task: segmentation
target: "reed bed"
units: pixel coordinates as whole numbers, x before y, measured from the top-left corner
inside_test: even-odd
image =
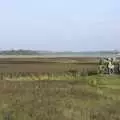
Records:
[[[85,71],[84,68],[82,72],[79,72],[74,70],[70,70],[66,72],[60,72],[48,73],[50,72],[46,73],[30,72],[0,72],[0,80],[78,80],[82,78],[80,77],[92,75],[96,75],[97,73],[97,71]]]

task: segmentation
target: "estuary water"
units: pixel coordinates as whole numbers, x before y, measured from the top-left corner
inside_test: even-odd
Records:
[[[56,53],[44,54],[40,55],[43,56],[48,57],[46,56],[50,57],[120,57],[116,54],[108,53],[91,53],[83,52],[85,53],[80,52],[78,53],[74,53],[70,52],[72,53]]]
[[[17,58],[15,57],[20,58],[25,57],[23,58],[27,57],[25,58],[38,57],[120,57],[120,55],[109,53],[102,53],[92,52],[94,53],[90,52],[92,53],[88,52],[90,53],[84,52],[85,53],[80,52],[74,53],[73,52],[69,53],[71,52],[67,53],[61,52],[63,53],[40,53],[40,55],[0,55],[0,58]]]

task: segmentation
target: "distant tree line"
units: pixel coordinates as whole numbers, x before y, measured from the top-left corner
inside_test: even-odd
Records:
[[[0,55],[39,55],[39,52],[30,50],[3,50],[5,51],[0,51]]]

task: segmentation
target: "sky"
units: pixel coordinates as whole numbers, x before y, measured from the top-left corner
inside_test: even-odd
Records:
[[[40,50],[63,51],[86,51],[93,50],[91,51],[98,50],[110,50],[115,49],[120,50],[120,0],[0,0],[0,50],[4,49],[29,49]]]

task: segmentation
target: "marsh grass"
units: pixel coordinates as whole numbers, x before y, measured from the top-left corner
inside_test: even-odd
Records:
[[[47,73],[40,74],[34,73],[4,73],[6,74],[1,73],[0,75],[2,79],[0,82],[0,119],[3,120],[22,120],[20,119],[27,120],[69,120],[120,120],[120,101],[119,103],[120,97],[120,75],[102,75],[96,74],[88,75],[84,70],[83,74],[79,73],[76,73],[76,71],[70,71],[66,73],[51,73],[53,74]]]
[[[19,80],[17,81],[22,80],[80,80],[82,77],[82,79],[86,76],[97,75],[97,72],[95,71],[88,71],[83,69],[83,71],[79,72],[80,71],[72,70],[72,69],[68,71],[49,73],[41,73],[41,74],[33,72],[32,73],[22,72],[12,72],[4,73],[0,73],[0,80]]]
[[[82,75],[81,80],[50,80],[28,81],[20,81],[22,80],[14,81],[3,81],[5,80],[0,81],[0,115],[1,120],[5,120],[9,116],[11,120],[22,120],[20,119],[27,120],[61,120],[119,120],[120,115],[120,104],[119,100],[120,96],[120,89],[114,87],[114,89],[108,88],[110,87],[104,87],[110,85],[114,83],[114,86],[118,86],[120,82],[119,80],[119,76],[113,76],[97,75],[95,76],[83,76]],[[82,81],[82,77],[84,78]],[[90,83],[88,82],[93,81]],[[109,83],[110,80],[110,84]]]

